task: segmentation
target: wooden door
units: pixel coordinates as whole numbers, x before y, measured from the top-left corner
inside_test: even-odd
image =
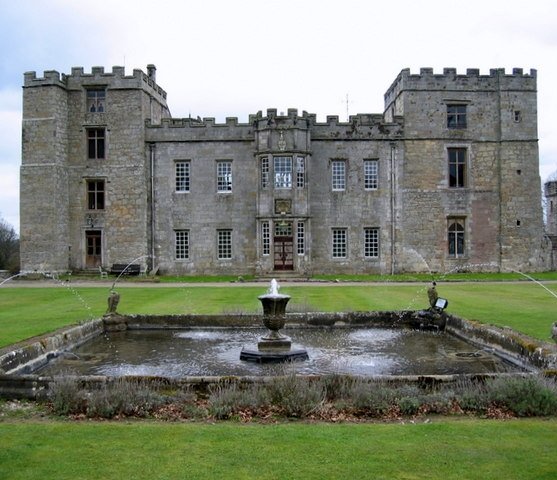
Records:
[[[85,264],[86,268],[98,268],[102,263],[102,232],[99,230],[90,230],[85,232],[86,240],[86,259]]]

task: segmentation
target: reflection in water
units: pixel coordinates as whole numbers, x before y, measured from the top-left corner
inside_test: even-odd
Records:
[[[111,376],[134,375],[164,376],[176,378],[188,376],[247,375],[271,375],[279,371],[284,372],[284,366],[246,362],[238,358],[243,346],[255,346],[262,333],[263,329],[193,329],[189,330],[141,330],[110,333],[99,337],[76,349],[69,355],[64,355],[42,369],[40,373],[48,375],[73,371],[80,374],[91,375],[99,374]],[[413,375],[504,372],[520,370],[485,352],[479,351],[462,341],[445,333],[438,333],[388,329],[315,329],[283,330],[288,335],[292,335],[299,344],[293,344],[292,348],[305,347],[311,360],[293,363],[287,367],[300,374]]]

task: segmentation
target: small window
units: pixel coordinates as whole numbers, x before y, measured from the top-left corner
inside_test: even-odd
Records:
[[[92,113],[102,113],[105,111],[106,97],[105,88],[101,89],[91,89],[87,90],[87,112]]]
[[[190,192],[190,161],[176,161],[175,164],[175,192]]]
[[[514,122],[516,123],[520,123],[522,119],[521,112],[520,110],[514,110],[513,114]]]
[[[467,128],[467,105],[447,105],[447,127],[451,129],[460,129]]]
[[[274,176],[275,180],[274,184],[275,188],[282,188],[287,189],[292,188],[292,157],[273,157]]]
[[[230,192],[232,191],[232,161],[217,161],[217,191],[221,193]]]
[[[367,190],[376,190],[378,187],[378,160],[364,160],[364,188]]]
[[[176,230],[175,233],[175,256],[176,260],[182,260],[189,259],[189,230]]]
[[[464,255],[465,251],[465,236],[464,219],[449,219],[448,224],[448,253],[450,257],[460,257]]]
[[[369,258],[375,258],[379,257],[379,228],[364,228],[364,257]]]
[[[332,234],[332,258],[347,258],[347,234],[346,229],[333,229]]]
[[[268,221],[265,221],[261,223],[261,228],[262,250],[262,254],[265,255],[269,255],[270,253],[270,225]]]
[[[462,188],[466,186],[466,166],[467,148],[447,148],[448,156],[449,184],[450,188]]]
[[[262,157],[260,161],[261,171],[261,188],[267,188],[269,184],[269,158],[267,157]]]
[[[232,259],[232,230],[227,229],[225,230],[217,230],[217,255],[218,259],[223,260]]]
[[[296,158],[296,184],[297,188],[304,188],[305,184],[305,158],[300,156]]]
[[[105,128],[93,128],[87,130],[88,148],[88,159],[105,159]]]
[[[305,253],[305,223],[301,221],[297,222],[297,254],[300,255],[304,255]]]
[[[88,204],[87,208],[90,210],[103,210],[105,207],[105,184],[104,180],[87,180],[87,198]]]
[[[340,191],[345,190],[346,186],[346,165],[345,161],[333,161],[331,166],[332,170],[332,191]]]

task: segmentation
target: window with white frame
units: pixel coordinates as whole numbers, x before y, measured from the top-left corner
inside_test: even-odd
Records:
[[[175,161],[175,192],[190,192],[190,161]]]
[[[346,229],[341,228],[341,229],[336,228],[332,230],[332,258],[347,258],[347,233]]]
[[[364,228],[364,258],[375,258],[379,257],[379,228]]]
[[[175,260],[182,260],[189,259],[189,230],[175,230]]]
[[[304,255],[305,253],[305,224],[302,220],[297,223],[296,236],[297,234],[297,254],[300,255]]]
[[[301,156],[297,156],[299,157],[296,157],[296,184],[297,188],[304,188],[305,184],[305,158]]]
[[[221,260],[232,259],[232,230],[228,229],[217,230],[217,258]]]
[[[270,253],[270,225],[268,221],[263,221],[261,224],[261,228],[262,250],[262,254],[265,255],[269,255]]]
[[[465,253],[465,219],[461,218],[448,218],[448,253],[449,257],[462,257]]]
[[[273,157],[273,161],[274,175],[275,180],[274,184],[275,188],[292,188],[292,157]]]
[[[223,193],[232,191],[232,161],[217,161],[217,192]]]
[[[367,190],[374,190],[378,188],[378,160],[369,159],[364,161],[364,188]]]
[[[342,160],[334,160],[331,165],[332,177],[332,191],[340,191],[345,190],[346,186],[346,162]]]
[[[269,158],[267,157],[263,157],[260,159],[261,175],[261,188],[267,188],[269,184]]]

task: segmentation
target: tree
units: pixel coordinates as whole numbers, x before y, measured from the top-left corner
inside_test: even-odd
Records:
[[[18,273],[20,265],[19,248],[19,238],[13,227],[2,218],[0,216],[0,270],[8,270],[12,273]]]

